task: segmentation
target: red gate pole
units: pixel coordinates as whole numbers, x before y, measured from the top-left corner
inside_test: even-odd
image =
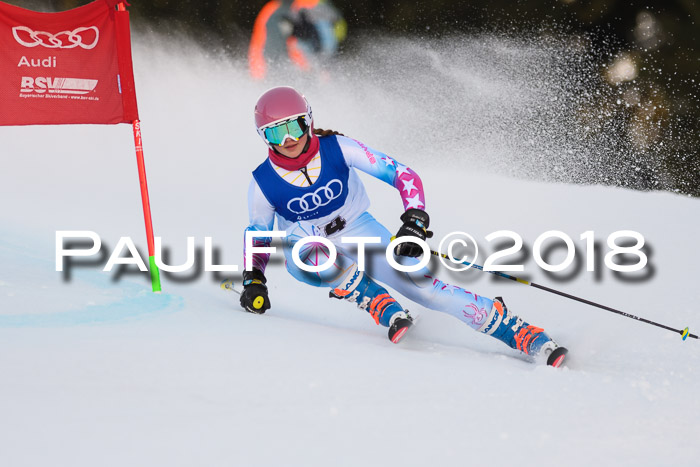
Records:
[[[154,251],[154,238],[146,175],[141,132],[140,121],[137,119],[132,122],[140,185],[143,209],[147,238],[149,261],[149,267],[151,278],[153,292],[160,293],[161,289],[159,270],[155,262]],[[121,2],[117,4],[117,11],[126,11],[125,4]]]
[[[154,251],[154,238],[151,214],[147,183],[142,143],[142,134],[139,120],[133,121],[133,130],[139,177],[143,209],[147,238],[149,261],[149,266],[153,292],[161,292],[161,287],[159,270],[155,262]]]

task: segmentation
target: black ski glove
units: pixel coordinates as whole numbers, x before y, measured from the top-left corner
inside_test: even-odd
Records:
[[[243,271],[243,285],[244,289],[240,297],[240,305],[249,312],[257,314],[262,314],[271,307],[266,285],[266,279],[264,275],[260,270],[253,268],[252,271]]]
[[[413,208],[404,212],[400,218],[404,223],[396,234],[396,238],[407,236],[413,236],[424,240],[433,236],[433,232],[427,230],[429,226],[429,216],[425,211]],[[395,247],[395,255],[399,256],[418,257],[423,253],[423,249],[418,244],[406,242]]]

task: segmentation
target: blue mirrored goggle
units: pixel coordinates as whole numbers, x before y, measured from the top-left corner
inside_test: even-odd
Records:
[[[297,118],[283,122],[271,127],[265,128],[263,131],[265,139],[271,144],[278,145],[282,145],[288,137],[297,142],[307,131],[308,129],[304,116],[299,116]]]

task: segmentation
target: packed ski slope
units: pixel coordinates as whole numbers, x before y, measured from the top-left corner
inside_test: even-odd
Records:
[[[567,368],[557,370],[532,364],[501,344],[474,332],[453,318],[402,302],[422,319],[401,345],[392,345],[371,318],[351,305],[327,299],[327,292],[296,283],[286,274],[280,254],[267,269],[273,309],[261,317],[240,311],[235,294],[218,289],[219,276],[199,270],[163,278],[164,294],[153,295],[145,275],[100,272],[107,256],[70,270],[70,277],[55,271],[56,230],[91,230],[101,235],[106,256],[122,236],[131,236],[144,254],[146,245],[130,127],[114,126],[0,128],[4,170],[0,172],[0,421],[0,464],[9,466],[240,465],[252,466],[405,465],[696,465],[700,450],[700,343],[660,329],[479,272],[439,272],[446,281],[487,296],[502,295],[513,310],[548,331],[571,350]],[[311,100],[317,125],[339,130],[412,166],[422,177],[436,239],[459,229],[475,236],[487,252],[495,250],[483,238],[496,230],[513,230],[524,238],[525,252],[506,259],[526,265],[523,277],[675,327],[700,331],[700,293],[697,276],[700,201],[662,192],[637,192],[611,187],[556,184],[505,176],[488,169],[518,158],[518,146],[506,124],[487,133],[472,131],[490,119],[512,120],[542,90],[508,74],[489,74],[489,62],[477,60],[461,73],[447,72],[430,50],[431,68],[381,76],[355,65],[322,81],[292,80]],[[170,264],[184,263],[186,238],[211,236],[224,264],[242,264],[242,231],[248,222],[245,197],[251,170],[264,158],[265,148],[252,127],[252,108],[258,95],[273,83],[251,83],[242,64],[221,59],[185,45],[164,44],[149,35],[135,40],[135,66],[155,230],[171,251]],[[622,229],[643,233],[651,256],[641,280],[632,283],[614,275],[602,263],[608,235]],[[549,230],[565,231],[577,244],[579,265],[551,278],[537,267],[531,255],[534,239]],[[401,203],[393,188],[364,177],[373,205],[370,211],[391,229],[398,228]],[[440,105],[430,106],[430,98],[449,93],[464,106],[461,131],[442,132]],[[463,85],[458,92],[440,79],[417,100],[404,99],[401,88],[426,77],[419,73],[443,74]],[[593,230],[601,252],[594,272],[585,272],[585,244],[579,236]],[[530,156],[542,132],[521,152]],[[415,50],[416,44],[403,44],[399,50]],[[410,115],[426,115],[419,123]]]

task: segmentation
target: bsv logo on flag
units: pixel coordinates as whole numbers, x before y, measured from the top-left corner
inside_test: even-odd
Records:
[[[343,189],[343,185],[341,181],[337,179],[333,179],[325,185],[310,193],[292,199],[288,202],[287,207],[290,211],[296,214],[301,214],[313,211],[328,204],[333,200],[339,197]]]
[[[79,27],[71,31],[62,31],[54,34],[43,31],[35,31],[25,26],[17,26],[12,29],[14,38],[19,44],[30,48],[38,46],[42,46],[47,48],[70,49],[77,47],[85,49],[93,49],[97,44],[99,40],[99,30],[96,26],[86,27]]]
[[[89,79],[38,77],[36,78],[24,76],[21,81],[21,93],[45,93],[68,94],[82,95],[94,91],[98,83],[98,80]]]

